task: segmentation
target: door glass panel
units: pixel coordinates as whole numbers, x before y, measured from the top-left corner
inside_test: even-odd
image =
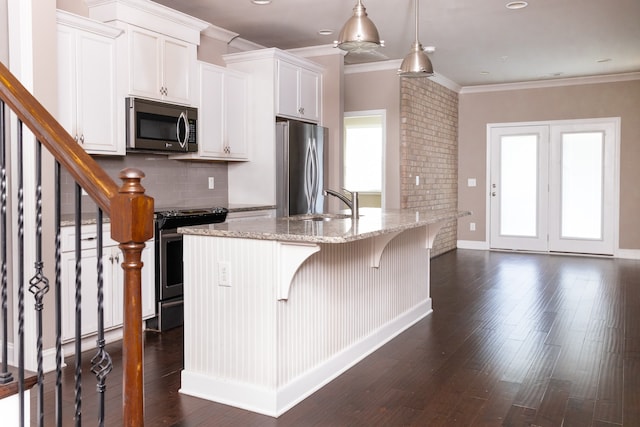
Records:
[[[561,238],[590,239],[597,240],[602,239],[603,195],[603,139],[604,135],[600,132],[583,132],[579,133],[562,133],[562,165]]]
[[[500,187],[498,190],[501,194],[500,217],[500,234],[504,236],[512,236],[533,237],[537,236],[537,204],[538,200],[537,189],[538,175],[537,171],[538,157],[538,138],[536,134],[528,135],[503,136],[500,141],[501,171]]]

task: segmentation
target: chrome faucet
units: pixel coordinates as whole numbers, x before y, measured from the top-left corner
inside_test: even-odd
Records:
[[[351,195],[351,199],[342,193],[334,190],[326,189],[322,192],[324,196],[332,195],[336,197],[346,204],[351,210],[351,215],[352,219],[359,219],[359,209],[358,192],[352,192],[348,190],[344,189],[343,190]]]

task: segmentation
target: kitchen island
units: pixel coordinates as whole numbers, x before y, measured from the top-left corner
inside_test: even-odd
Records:
[[[444,224],[469,214],[469,212],[361,209],[361,217],[355,220],[346,215],[282,218],[268,218],[181,228],[177,231],[184,234],[184,365],[180,392],[277,417],[431,312],[432,307],[429,289],[429,255],[435,236]]]

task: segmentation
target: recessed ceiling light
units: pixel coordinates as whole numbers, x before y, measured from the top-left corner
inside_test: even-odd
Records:
[[[318,31],[318,34],[323,35],[331,35],[333,34],[333,30],[327,29],[322,29]]]
[[[612,59],[610,58],[604,58],[596,61],[599,63],[604,63],[612,61]]]
[[[483,75],[488,75],[491,73],[488,71],[480,71],[480,74]]]
[[[564,72],[553,72],[555,73],[550,73],[549,76],[554,77],[558,77],[564,75]]]
[[[506,8],[513,10],[520,9],[524,8],[528,6],[528,2],[524,1],[513,1],[506,4]]]
[[[258,5],[267,5],[271,3],[271,0],[251,0],[252,3]]]

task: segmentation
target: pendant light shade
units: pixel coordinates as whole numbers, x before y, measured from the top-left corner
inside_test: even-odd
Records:
[[[353,9],[354,15],[347,20],[339,34],[338,40],[335,42],[335,46],[343,50],[351,52],[366,52],[374,50],[384,45],[384,41],[381,41],[376,27],[368,17],[366,10],[361,0],[359,0]]]
[[[434,73],[432,64],[418,39],[419,31],[419,0],[415,0],[415,40],[413,43],[410,53],[406,56],[401,64],[398,74],[405,77],[425,77],[432,76]]]

